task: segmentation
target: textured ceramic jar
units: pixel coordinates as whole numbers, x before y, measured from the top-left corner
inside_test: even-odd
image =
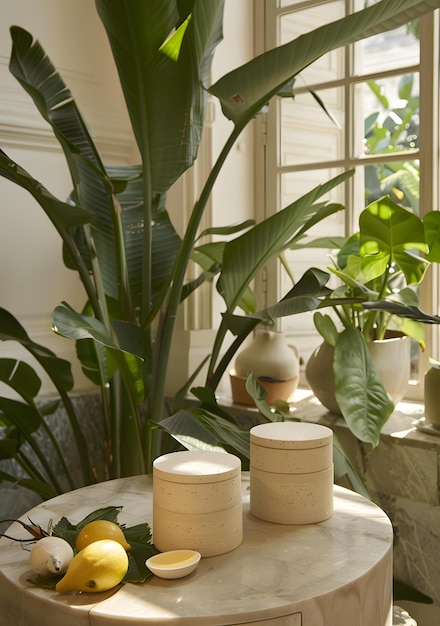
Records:
[[[156,459],[153,464],[153,543],[160,552],[178,549],[195,549],[204,556],[213,556],[229,552],[240,545],[243,535],[242,505],[241,496],[241,460],[234,455],[220,452],[184,451],[164,455]]]
[[[321,425],[298,422],[279,422],[258,425],[250,430],[250,510],[253,515],[266,521],[283,524],[307,524],[321,522],[333,515],[333,434],[331,429]]]

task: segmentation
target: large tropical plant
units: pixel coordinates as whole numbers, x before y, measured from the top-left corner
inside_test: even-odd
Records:
[[[314,224],[343,207],[324,201],[330,190],[351,175],[351,171],[319,186],[264,222],[235,228],[224,230],[230,240],[219,244],[199,239],[212,233],[198,231],[213,186],[234,143],[251,120],[309,64],[335,48],[396,27],[440,6],[440,0],[384,0],[366,9],[305,34],[246,63],[209,86],[209,73],[214,50],[221,38],[224,0],[136,0],[96,0],[97,10],[108,35],[142,162],[136,166],[105,166],[67,86],[39,43],[27,31],[15,26],[10,29],[13,45],[9,69],[32,98],[41,115],[50,125],[63,150],[71,174],[73,190],[69,201],[60,200],[4,153],[0,152],[0,174],[26,189],[42,207],[62,238],[65,264],[79,273],[87,297],[83,311],[75,311],[64,302],[53,313],[54,331],[77,342],[77,353],[85,373],[101,389],[108,477],[148,471],[153,458],[169,445],[171,433],[183,445],[219,444],[244,456],[248,453],[246,434],[216,405],[215,390],[229,360],[258,322],[318,307],[326,293],[326,273],[309,270],[282,301],[258,313],[248,302],[249,287],[258,270],[271,258],[297,243]],[[177,312],[182,301],[205,280],[214,280],[225,304],[209,363],[205,387],[194,390],[201,404],[195,409],[179,409],[167,417],[165,409],[165,382]],[[203,127],[206,91],[219,100],[224,114],[232,123],[232,130],[211,171],[190,216],[183,237],[178,236],[165,205],[167,190],[195,161]],[[189,260],[194,259],[204,268],[197,279],[186,283]],[[16,419],[4,410],[4,424],[18,428]],[[228,347],[229,332],[235,338]],[[238,314],[240,306],[248,315]]]

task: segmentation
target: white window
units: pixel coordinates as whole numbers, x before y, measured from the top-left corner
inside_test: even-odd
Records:
[[[257,166],[264,175],[257,177],[260,217],[267,216],[287,205],[313,187],[348,169],[355,168],[355,176],[332,192],[332,200],[342,203],[347,209],[320,223],[313,232],[314,236],[344,236],[356,230],[359,213],[369,201],[392,190],[396,193],[395,200],[422,214],[438,207],[438,14],[430,14],[415,24],[364,40],[358,44],[341,48],[326,55],[307,68],[294,84],[294,98],[279,98],[272,101],[268,111],[257,124]],[[256,24],[259,53],[364,7],[364,0],[267,0],[258,2]],[[298,347],[305,361],[321,340],[314,327],[311,313],[282,319],[280,327]],[[287,263],[296,280],[308,268],[314,266],[325,268],[329,265],[326,250],[304,249],[286,254]],[[278,261],[268,268],[262,300],[273,302],[289,290],[293,283]],[[418,377],[425,370],[428,356],[439,356],[437,328],[425,327],[427,346],[424,355],[414,354],[414,384],[411,388],[411,397],[421,398],[421,390]],[[421,289],[421,309],[431,313],[439,313],[437,268],[431,267]]]

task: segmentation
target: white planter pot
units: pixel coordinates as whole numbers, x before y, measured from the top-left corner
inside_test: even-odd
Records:
[[[381,340],[370,342],[367,345],[381,381],[394,404],[398,403],[405,395],[410,375],[410,339],[406,336],[399,335]],[[305,371],[307,382],[317,398],[331,413],[341,414],[335,395],[333,367],[333,358],[334,348],[324,341],[313,353],[307,362]]]

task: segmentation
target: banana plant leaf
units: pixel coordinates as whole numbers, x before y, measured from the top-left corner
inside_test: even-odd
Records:
[[[30,193],[45,211],[60,234],[65,232],[67,228],[90,222],[94,216],[93,212],[88,211],[83,208],[69,204],[56,198],[39,182],[34,179],[29,173],[16,163],[0,149],[0,171],[1,175],[24,189]]]
[[[206,93],[194,85],[207,85],[214,49],[222,37],[223,0],[195,0],[183,3],[176,0],[154,0],[132,3],[127,11],[124,3],[111,0],[96,0],[98,12],[107,32],[120,78],[137,143],[144,162],[148,167],[151,186],[150,193],[167,191],[172,184],[193,162],[196,156],[202,130]]]
[[[125,351],[116,346],[103,325],[95,318],[77,313],[64,303],[56,308],[53,313],[53,326],[56,333],[67,338],[76,340],[87,339],[92,339],[106,348],[105,353],[107,359],[110,363],[115,362],[112,366],[103,365],[103,371],[114,372],[118,367],[127,373],[127,379],[129,383],[131,392],[137,404],[141,404],[144,398],[143,375],[143,359],[130,352]]]
[[[28,402],[32,402],[39,392],[41,387],[41,379],[30,365],[24,362],[11,358],[0,358],[0,381],[7,385],[16,392],[24,399]]]
[[[0,397],[0,419],[1,423],[7,426],[13,426],[27,438],[38,430],[43,422],[43,418],[35,406],[10,398]]]
[[[46,482],[33,479],[18,477],[2,470],[0,470],[0,481],[6,481],[29,490],[38,495],[44,500],[48,500],[58,495],[58,492]]]
[[[345,17],[300,36],[292,42],[283,45],[253,59],[243,66],[225,75],[208,90],[220,99],[224,114],[237,125],[242,125],[248,120],[250,110],[254,116],[266,105],[270,98],[279,92],[290,81],[314,61],[324,54],[339,47],[400,26],[440,6],[438,0],[388,0],[371,6],[364,10]]]
[[[58,357],[49,349],[33,341],[28,335],[23,327],[13,315],[3,308],[0,308],[0,341],[16,341],[31,354],[47,373],[57,388],[62,391],[70,391],[73,387],[74,382],[71,370],[71,363]]]
[[[233,311],[244,291],[256,274],[269,260],[291,246],[293,242],[304,235],[305,231],[326,217],[344,208],[340,205],[332,204],[322,206],[317,208],[316,201],[332,189],[346,180],[354,174],[352,170],[340,175],[328,182],[313,189],[307,194],[279,212],[254,227],[244,234],[227,243],[224,251],[222,273],[217,284],[217,289],[224,299],[229,310]]]

